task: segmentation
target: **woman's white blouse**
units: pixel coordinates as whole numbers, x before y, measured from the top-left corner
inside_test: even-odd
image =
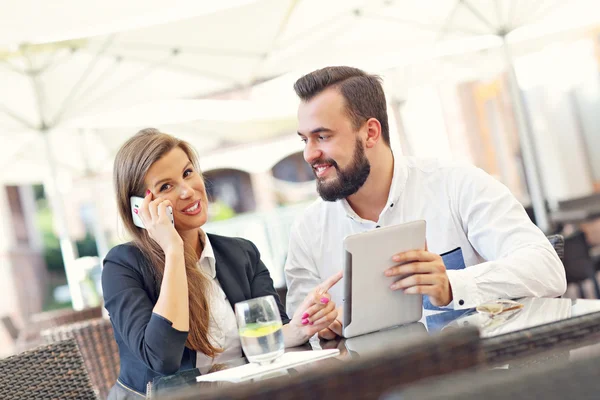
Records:
[[[199,233],[205,236],[205,245],[198,264],[202,272],[212,278],[210,290],[208,297],[210,307],[211,317],[209,323],[209,339],[214,346],[224,349],[222,353],[217,354],[214,359],[207,356],[203,353],[197,351],[197,357],[196,366],[202,374],[206,374],[214,364],[243,358],[240,340],[234,311],[225,294],[216,276],[215,258],[213,250],[208,237],[203,233]]]

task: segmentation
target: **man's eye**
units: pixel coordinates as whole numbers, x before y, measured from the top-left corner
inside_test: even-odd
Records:
[[[307,143],[307,139],[305,138],[301,138],[301,140],[303,143]]]

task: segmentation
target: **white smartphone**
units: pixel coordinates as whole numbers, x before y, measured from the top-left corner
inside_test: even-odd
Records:
[[[134,224],[139,227],[145,229],[142,221],[138,214],[133,211],[140,209],[144,199],[136,196],[131,196],[130,201],[132,212],[132,216]],[[167,206],[167,213],[169,217],[172,224],[174,225],[174,219],[172,210],[172,206]]]

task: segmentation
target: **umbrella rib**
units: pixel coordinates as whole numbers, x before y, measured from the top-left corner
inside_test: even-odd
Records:
[[[170,65],[169,68],[175,70],[186,71],[184,72],[193,73],[205,77],[222,81],[231,82],[238,84],[238,82],[232,77],[214,73],[214,72],[203,71],[196,68],[179,65]],[[127,59],[142,62],[148,62],[140,58],[135,58],[128,55]]]
[[[281,36],[285,31],[294,12],[301,0],[292,0],[283,19],[279,25],[278,29],[272,40],[266,53],[257,63],[249,78],[250,79],[245,80],[249,83],[253,82],[258,74],[260,69],[264,62],[274,50]]]
[[[69,59],[72,53],[71,51],[63,51],[61,52],[57,50],[57,52],[62,53],[62,56],[57,60],[56,61],[56,57],[51,64],[46,64],[41,71],[42,74],[49,72],[51,69],[55,68],[60,64],[64,62],[68,59]]]
[[[508,19],[508,24],[507,28],[510,30],[514,29],[514,25],[516,14],[518,0],[512,0],[511,2],[511,6]]]
[[[116,72],[118,64],[118,62],[116,59],[111,65],[107,66],[107,68],[91,83],[88,86],[84,91],[79,93],[73,101],[80,101],[86,99],[86,95],[89,93],[93,93],[97,86],[102,82],[107,79],[110,72]]]
[[[542,3],[541,6],[536,9],[532,12],[530,16],[531,20],[538,20],[542,19],[552,10],[560,4],[564,4],[562,0],[555,0],[550,2],[550,4],[545,7],[543,5],[546,3]]]
[[[437,41],[440,41],[446,34],[449,30],[453,19],[460,6],[461,2],[461,0],[457,0],[454,5],[454,6],[446,18],[446,19],[440,31],[438,36]]]
[[[30,138],[23,143],[22,144],[20,148],[10,156],[8,158],[1,166],[0,164],[0,171],[6,171],[6,170],[13,162],[26,153],[26,151],[30,149],[31,143],[34,139],[37,139],[37,135],[33,135],[32,138]]]
[[[500,27],[505,28],[503,14],[500,5],[500,1],[496,1],[498,0],[494,1],[495,9],[497,16],[497,22],[498,22]]]
[[[1,112],[7,115],[13,119],[17,121],[22,125],[29,129],[35,130],[39,129],[36,126],[25,118],[19,115],[13,111],[11,110],[6,106],[0,103],[0,112]]]
[[[415,27],[423,30],[435,32],[439,32],[439,26],[432,25],[428,25],[424,23],[416,21],[405,20],[397,18],[374,14],[364,14],[363,17],[374,20],[379,20],[392,23],[396,23]],[[470,35],[479,35],[482,33],[467,29],[461,28],[457,31]]]
[[[178,47],[182,53],[190,54],[207,55],[222,57],[233,57],[256,58],[264,57],[265,54],[248,52],[240,50],[231,50],[215,49],[196,47],[189,47]],[[149,50],[168,51],[172,50],[173,46],[169,46],[157,44],[146,43],[118,42],[118,48],[122,47],[128,50]]]
[[[172,53],[163,59],[142,69],[139,73],[134,74],[131,78],[123,81],[119,84],[108,90],[94,99],[84,104],[83,106],[79,107],[79,110],[84,110],[88,108],[94,104],[100,103],[108,98],[112,97],[115,93],[129,86],[133,83],[141,79],[145,78],[162,65],[166,63],[176,55],[176,53]]]
[[[497,33],[498,28],[496,27],[491,23],[471,4],[470,4],[468,0],[460,0],[461,3],[478,19],[484,24],[495,34]]]
[[[26,73],[22,70],[12,64],[8,61],[6,60],[2,60],[1,64],[6,68],[11,71],[18,74],[22,75],[26,75]]]
[[[292,45],[307,35],[314,32],[316,26],[314,25],[309,28],[301,32],[289,39],[285,42],[275,46],[274,51],[282,48],[288,47]],[[325,21],[318,24],[319,26],[324,25],[328,25],[331,23],[339,20],[339,18],[347,15],[351,15],[351,12],[345,11],[336,15]]]
[[[53,119],[52,124],[53,126],[59,123],[65,112],[67,108],[70,104],[74,97],[81,88],[87,79],[95,68],[102,56],[107,50],[112,43],[115,37],[114,33],[108,37],[100,49],[92,60],[91,59],[86,68],[79,78],[77,82],[73,85],[69,93],[63,102],[58,111]]]
[[[43,73],[51,67],[52,67],[57,57],[57,55],[61,53],[63,49],[59,48],[51,52],[51,53],[44,64],[40,69],[39,73]]]

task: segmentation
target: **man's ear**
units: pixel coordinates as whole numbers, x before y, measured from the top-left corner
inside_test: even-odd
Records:
[[[366,123],[367,134],[366,147],[370,148],[374,147],[377,142],[381,139],[381,134],[382,130],[380,122],[375,118],[369,118]]]

